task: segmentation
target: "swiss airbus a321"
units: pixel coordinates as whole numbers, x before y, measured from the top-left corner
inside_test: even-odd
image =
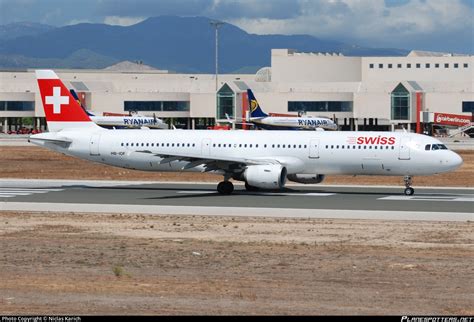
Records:
[[[48,126],[50,132],[30,136],[30,142],[75,157],[119,167],[148,171],[186,171],[209,172],[223,176],[223,181],[218,184],[217,191],[222,194],[231,194],[235,188],[230,180],[244,181],[247,190],[283,188],[288,180],[300,183],[312,184],[321,183],[326,175],[368,175],[403,176],[406,188],[404,194],[411,195],[415,192],[411,185],[413,175],[431,175],[455,170],[463,163],[461,157],[434,138],[418,134],[398,132],[349,132],[327,131],[248,131],[172,130],[149,131],[139,130],[107,130],[96,125],[83,110],[54,72],[50,70],[37,70],[36,74]]]

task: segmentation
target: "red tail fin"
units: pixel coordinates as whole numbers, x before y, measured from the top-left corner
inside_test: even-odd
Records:
[[[37,70],[36,75],[43,105],[49,130],[52,131],[58,131],[64,128],[89,127],[91,126],[96,127],[87,114],[72,96],[69,91],[55,73],[51,70]]]

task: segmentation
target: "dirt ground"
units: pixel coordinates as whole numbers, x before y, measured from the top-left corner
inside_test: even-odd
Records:
[[[116,315],[139,314],[181,314],[308,315],[383,314],[406,315],[474,315],[474,271],[472,265],[474,250],[473,223],[379,221],[204,217],[200,216],[159,216],[112,214],[81,214],[0,212],[0,313],[5,314],[112,314]]]
[[[440,222],[298,219],[248,217],[164,216],[150,215],[19,212],[0,211],[0,314],[140,315],[347,315],[474,315],[474,270],[472,266],[474,255],[474,222]],[[181,173],[152,173],[126,170],[92,163],[34,147],[0,147],[0,178],[79,179],[176,181],[219,181],[220,177],[207,174]],[[451,174],[415,178],[415,186],[474,186],[474,151],[461,151],[465,165]],[[332,176],[324,183],[401,185],[402,178]]]
[[[60,179],[87,179],[110,180],[135,180],[158,181],[172,181],[219,182],[222,178],[216,175],[200,173],[178,173],[148,172],[131,170],[98,164],[67,156],[38,147],[32,147],[0,146],[0,178]],[[456,172],[430,176],[414,177],[413,186],[449,186],[474,187],[474,151],[457,151],[465,162]],[[368,184],[402,186],[403,182],[402,177],[360,176],[328,176],[323,183],[328,184]]]

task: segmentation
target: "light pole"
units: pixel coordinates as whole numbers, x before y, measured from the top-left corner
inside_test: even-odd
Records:
[[[211,21],[210,23],[215,29],[215,71],[216,89],[216,93],[218,89],[218,30],[224,23],[225,22],[217,21]]]

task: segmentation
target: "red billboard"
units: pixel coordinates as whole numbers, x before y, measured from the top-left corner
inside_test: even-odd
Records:
[[[463,126],[468,124],[472,122],[472,116],[460,115],[453,114],[439,113],[434,113],[434,123],[437,124],[450,125],[459,126]]]

